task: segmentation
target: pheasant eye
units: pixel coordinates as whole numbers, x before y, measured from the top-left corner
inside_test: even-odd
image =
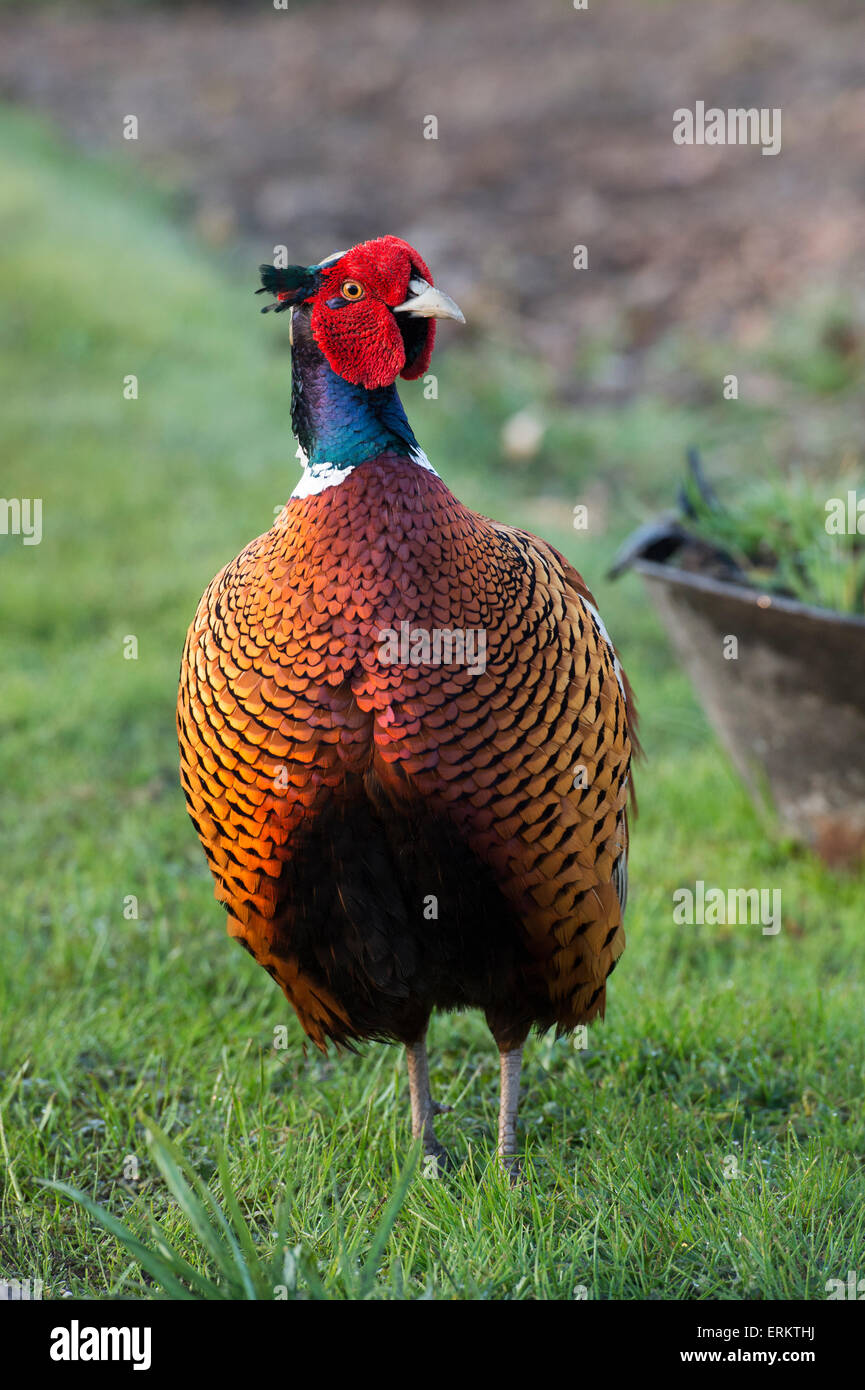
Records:
[[[341,287],[341,294],[344,299],[351,301],[356,301],[362,298],[364,294],[364,290],[362,286],[359,282],[352,280],[346,280]]]

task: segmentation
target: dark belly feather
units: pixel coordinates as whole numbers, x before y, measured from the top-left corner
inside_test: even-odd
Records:
[[[291,905],[291,930],[281,931],[279,910],[271,949],[274,955],[295,956],[303,973],[320,982],[344,1004],[358,1036],[412,1041],[420,1036],[431,1011],[476,1007],[494,1015],[504,1000],[515,1025],[527,1028],[542,1014],[554,1021],[543,985],[511,907],[504,898],[489,867],[475,858],[449,822],[420,805],[392,807],[372,776],[343,799],[333,800],[298,844],[279,881],[279,899]]]

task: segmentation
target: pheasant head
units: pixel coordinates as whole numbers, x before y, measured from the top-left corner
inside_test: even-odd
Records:
[[[434,286],[428,266],[413,248],[396,236],[384,236],[361,244],[308,267],[293,265],[282,269],[267,265],[261,267],[262,290],[276,297],[262,312],[309,306],[309,332],[334,372],[347,382],[371,390],[392,385],[398,377],[417,379],[428,369],[435,339],[435,319],[446,317],[464,323],[464,316],[452,299]]]
[[[292,425],[306,473],[292,496],[306,496],[333,486],[364,461],[392,454],[419,462],[426,460],[405,415],[395,387],[396,378],[415,379],[427,372],[433,350],[437,317],[465,321],[455,302],[433,285],[430,271],[416,251],[400,238],[387,235],[335,254],[312,266],[260,266],[262,289],[275,297],[265,310],[290,310],[292,354]]]

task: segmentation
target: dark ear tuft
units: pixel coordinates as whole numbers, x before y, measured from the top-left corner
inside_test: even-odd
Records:
[[[256,293],[269,293],[277,297],[275,303],[264,306],[262,312],[273,310],[278,312],[300,302],[314,292],[318,285],[319,278],[316,270],[308,267],[293,265],[281,269],[265,264],[259,267],[262,285]]]

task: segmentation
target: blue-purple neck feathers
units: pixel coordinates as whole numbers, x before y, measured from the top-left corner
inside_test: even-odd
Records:
[[[394,452],[407,457],[419,448],[394,385],[371,390],[348,382],[332,369],[312,336],[308,312],[294,310],[293,320],[292,381],[291,413],[293,430],[311,468],[327,463],[338,469],[350,469],[385,452]]]

